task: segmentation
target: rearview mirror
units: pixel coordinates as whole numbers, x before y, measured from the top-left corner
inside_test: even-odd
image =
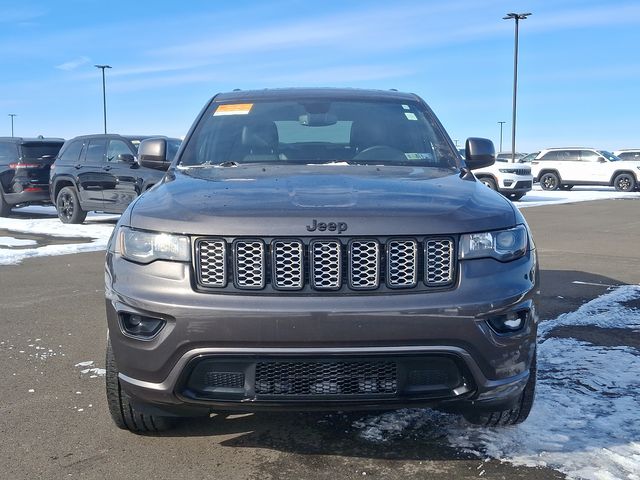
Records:
[[[491,140],[480,138],[467,138],[465,145],[465,162],[467,167],[472,170],[490,166],[495,162],[495,149]]]
[[[332,114],[324,113],[306,113],[299,116],[299,121],[300,125],[316,127],[323,126],[328,126],[333,125],[337,123],[337,116]]]
[[[142,140],[138,148],[138,155],[140,166],[166,171],[171,163],[171,159],[167,159],[167,139],[160,137]]]

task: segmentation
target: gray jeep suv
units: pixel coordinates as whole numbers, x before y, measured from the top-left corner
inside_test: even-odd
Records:
[[[530,411],[535,389],[538,273],[535,248],[523,216],[508,200],[479,183],[469,171],[494,162],[494,148],[489,140],[469,138],[464,162],[432,111],[418,96],[392,91],[341,89],[282,89],[217,94],[203,109],[161,182],[133,202],[123,214],[110,241],[106,261],[106,304],[109,338],[107,349],[107,396],[111,414],[117,426],[139,433],[166,429],[180,416],[206,416],[215,411],[389,409],[406,406],[429,406],[460,412],[473,424],[506,425],[523,421]],[[163,153],[151,139],[140,144],[140,156],[162,161]]]

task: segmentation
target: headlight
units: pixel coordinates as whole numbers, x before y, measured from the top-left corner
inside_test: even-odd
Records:
[[[526,252],[528,239],[527,231],[524,225],[519,225],[514,228],[506,230],[467,234],[463,234],[460,239],[460,244],[459,255],[460,259],[484,258],[491,257],[501,261],[508,261],[516,259],[523,256]]]
[[[116,244],[116,252],[129,260],[141,263],[149,263],[155,260],[190,261],[190,242],[188,237],[179,235],[157,232],[138,230],[127,227],[120,227]]]

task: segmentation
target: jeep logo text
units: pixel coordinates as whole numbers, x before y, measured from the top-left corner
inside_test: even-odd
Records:
[[[347,223],[343,222],[330,222],[326,223],[322,222],[319,222],[315,219],[313,219],[311,225],[307,225],[306,228],[309,232],[320,231],[328,231],[341,233],[345,232],[348,228]]]

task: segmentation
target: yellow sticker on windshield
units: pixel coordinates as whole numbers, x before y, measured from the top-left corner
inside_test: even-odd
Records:
[[[219,105],[213,114],[214,116],[231,115],[246,115],[251,111],[253,104],[226,104],[222,105]]]

